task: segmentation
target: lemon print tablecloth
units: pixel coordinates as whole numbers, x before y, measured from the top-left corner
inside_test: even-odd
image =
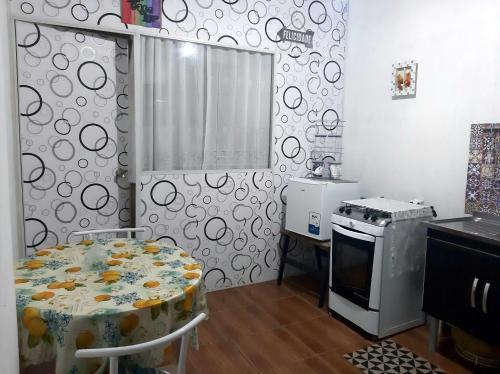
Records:
[[[154,339],[167,334],[184,325],[201,312],[207,312],[201,266],[183,250],[160,242],[151,242],[132,239],[114,239],[109,240],[84,240],[77,244],[61,245],[40,250],[33,255],[23,259],[17,265],[15,282],[17,303],[19,343],[22,363],[26,366],[55,361],[57,374],[67,373],[80,374],[105,372],[105,359],[75,359],[74,354],[77,349],[130,345]],[[173,357],[171,346],[161,350],[153,351],[127,358],[130,364],[149,367],[162,365]],[[85,256],[91,251],[95,253],[96,247],[105,252],[104,261],[89,266]]]

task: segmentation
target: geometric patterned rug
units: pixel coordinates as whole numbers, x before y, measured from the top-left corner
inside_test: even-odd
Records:
[[[441,374],[446,372],[431,363],[425,359],[419,356],[391,340],[385,340],[362,349],[343,355],[346,360],[366,374],[415,374],[419,373],[426,374],[437,373]]]

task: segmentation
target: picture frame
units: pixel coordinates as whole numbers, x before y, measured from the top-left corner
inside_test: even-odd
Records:
[[[397,63],[392,65],[393,69],[392,76],[391,91],[393,100],[397,99],[412,98],[416,98],[417,86],[417,81],[418,63],[413,60],[405,62]]]

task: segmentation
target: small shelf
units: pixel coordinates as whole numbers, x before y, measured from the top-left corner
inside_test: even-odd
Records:
[[[331,165],[342,165],[342,154],[343,150],[342,145],[342,135],[345,122],[341,120],[330,121],[318,119],[310,124],[314,127],[314,135],[309,139],[313,140],[310,150],[311,154],[311,159],[314,161],[328,160]],[[331,129],[327,128],[335,126],[335,127]]]

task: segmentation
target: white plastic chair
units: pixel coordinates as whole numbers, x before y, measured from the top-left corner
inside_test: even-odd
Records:
[[[109,374],[118,374],[118,360],[120,356],[123,356],[135,354],[156,348],[160,346],[165,345],[181,337],[181,344],[176,374],[185,374],[186,370],[186,362],[188,346],[190,338],[190,333],[200,322],[207,318],[205,313],[201,313],[184,326],[172,333],[163,337],[150,341],[134,345],[119,347],[106,348],[88,349],[80,349],[76,351],[75,356],[77,358],[109,358],[110,362],[109,369]],[[164,374],[169,372],[163,371]]]
[[[131,234],[134,232],[146,232],[145,228],[122,228],[120,229],[110,229],[94,230],[84,231],[74,232],[73,235],[81,235],[84,239],[88,238],[89,239],[93,239],[93,236],[96,235],[104,233],[127,233],[127,238],[131,238]]]

